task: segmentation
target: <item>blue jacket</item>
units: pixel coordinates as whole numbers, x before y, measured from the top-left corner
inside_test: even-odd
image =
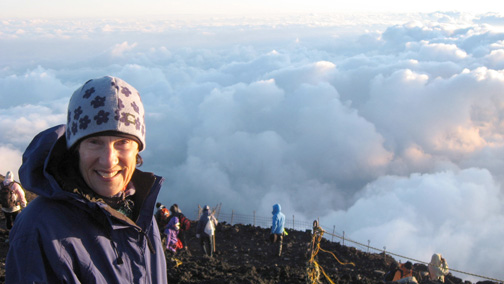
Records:
[[[6,262],[6,283],[167,283],[166,261],[161,243],[160,233],[153,216],[154,206],[163,181],[161,177],[135,170],[131,181],[135,186],[136,192],[132,197],[135,204],[131,219],[113,209],[100,199],[95,197],[86,190],[80,175],[70,170],[62,176],[55,168],[62,169],[61,163],[66,152],[65,126],[61,125],[47,130],[36,136],[23,154],[23,163],[19,171],[21,182],[25,188],[39,195],[18,216],[9,237],[9,249]]]
[[[272,221],[271,234],[283,234],[284,230],[285,220],[285,216],[281,211],[281,206],[280,204],[277,204],[273,205],[272,217]]]

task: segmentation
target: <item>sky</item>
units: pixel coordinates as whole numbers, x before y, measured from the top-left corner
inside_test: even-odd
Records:
[[[280,203],[285,214],[306,222],[319,218],[322,225],[344,233],[348,238],[396,253],[428,262],[434,252],[442,253],[451,268],[504,280],[500,263],[504,250],[500,244],[504,236],[503,185],[504,147],[504,8],[480,0],[476,5],[441,1],[404,4],[400,1],[369,3],[352,0],[353,6],[341,6],[321,1],[275,1],[267,4],[257,1],[215,1],[210,5],[205,1],[138,1],[0,1],[0,173],[20,168],[22,152],[36,134],[52,126],[65,123],[68,100],[73,91],[89,79],[109,75],[118,76],[140,90],[146,111],[147,141],[141,169],[161,175],[166,179],[158,200],[168,205],[176,203],[189,215],[198,205],[222,203],[222,211],[271,217],[271,205]],[[458,277],[472,280],[469,276],[453,273]]]

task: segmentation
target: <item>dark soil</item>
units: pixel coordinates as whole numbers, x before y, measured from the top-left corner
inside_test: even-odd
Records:
[[[190,255],[182,250],[172,257],[168,257],[168,267],[169,283],[256,283],[260,284],[279,283],[331,283],[329,279],[334,283],[344,284],[386,283],[383,279],[391,264],[397,261],[388,255],[368,253],[324,239],[320,240],[320,247],[325,251],[319,250],[311,262],[311,249],[313,242],[311,231],[289,231],[285,238],[281,257],[275,256],[269,238],[269,229],[260,228],[249,225],[229,225],[224,222],[217,225],[216,236],[216,253],[213,258],[204,256],[198,239],[194,237],[189,238],[188,244]],[[414,264],[414,270],[419,283],[433,283],[426,279],[427,266],[423,264]],[[325,273],[327,277],[319,269],[319,277],[309,277],[309,272],[315,267],[314,262],[318,264]],[[471,283],[463,281],[449,274],[446,278],[446,283]],[[196,223],[193,222],[189,235],[194,236]],[[477,282],[481,284],[494,282]],[[356,265],[345,264],[351,262]]]
[[[212,258],[205,256],[195,235],[196,222],[192,222],[190,230],[187,234],[188,250],[181,250],[174,256],[168,256],[168,273],[169,283],[255,283],[259,284],[280,283],[331,283],[328,279],[337,284],[359,284],[384,283],[383,278],[391,263],[396,262],[390,255],[368,253],[324,239],[320,240],[320,251],[311,259],[313,241],[311,231],[289,231],[284,240],[282,257],[275,256],[269,240],[269,230],[251,225],[230,225],[224,222],[218,224],[216,231],[216,252]],[[0,283],[5,283],[5,261],[8,249],[8,234],[4,224],[3,213],[0,222]],[[423,264],[413,264],[416,276],[420,283],[433,283],[426,280],[424,275],[428,268]],[[446,283],[468,283],[449,274],[446,278]],[[27,191],[27,198],[30,202],[36,195]],[[488,284],[497,282],[484,281],[477,284]],[[315,268],[319,264],[318,277]],[[310,278],[308,272],[315,272]],[[356,266],[341,263],[352,263]]]

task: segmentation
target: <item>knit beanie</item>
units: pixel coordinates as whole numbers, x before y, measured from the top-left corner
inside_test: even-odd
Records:
[[[133,87],[124,81],[118,78],[109,76],[90,80],[74,92],[69,101],[66,133],[67,143],[67,148],[71,148],[78,141],[88,136],[100,135],[102,133],[105,135],[116,135],[134,138],[139,144],[139,152],[145,148],[145,127],[144,108],[138,91]]]

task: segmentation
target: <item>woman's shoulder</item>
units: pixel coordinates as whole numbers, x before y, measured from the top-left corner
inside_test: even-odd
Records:
[[[54,200],[49,198],[38,196],[27,205],[22,211],[16,219],[16,225],[24,226],[28,229],[36,227],[41,227],[46,226],[51,223],[74,222],[80,222],[76,220],[79,209],[74,205],[64,200]]]

